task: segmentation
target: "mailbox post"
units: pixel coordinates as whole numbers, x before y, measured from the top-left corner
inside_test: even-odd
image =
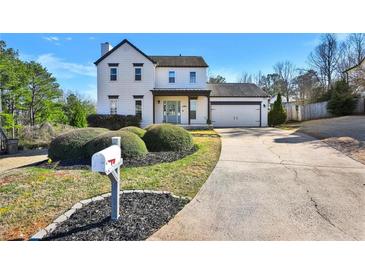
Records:
[[[123,163],[123,159],[121,157],[121,149],[120,147],[121,141],[120,137],[112,137],[112,146],[109,147],[96,153],[92,157],[92,171],[107,175],[111,181],[111,218],[114,222],[119,219],[119,205],[120,201],[119,197],[120,191],[120,167]]]

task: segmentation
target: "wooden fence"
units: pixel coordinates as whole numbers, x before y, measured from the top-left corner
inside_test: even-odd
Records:
[[[302,105],[297,105],[294,103],[285,103],[283,104],[286,110],[287,114],[287,120],[298,121],[300,121],[316,119],[332,117],[332,115],[328,112],[327,107],[328,102],[321,102],[317,103]]]
[[[283,103],[284,108],[286,109],[287,115],[287,121],[301,121],[332,117],[333,115],[327,111],[327,106],[328,102],[326,101],[324,102],[315,103],[303,105],[298,105],[294,102],[288,103]],[[354,114],[365,114],[365,97],[360,97],[358,101],[355,109]]]

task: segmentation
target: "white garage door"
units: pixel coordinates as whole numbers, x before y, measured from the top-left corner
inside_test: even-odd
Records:
[[[260,103],[252,102],[211,102],[211,108],[212,122],[214,127],[261,127],[260,117],[260,113],[261,111],[260,107]]]

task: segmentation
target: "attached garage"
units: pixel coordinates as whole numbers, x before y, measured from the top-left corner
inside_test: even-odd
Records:
[[[261,127],[261,102],[230,102],[225,101],[217,102],[211,102],[212,124],[216,127]]]
[[[254,84],[246,83],[223,83],[221,84],[209,84],[208,86],[211,91],[210,101],[211,111],[211,120],[214,127],[267,127],[268,103],[269,96],[264,91]]]

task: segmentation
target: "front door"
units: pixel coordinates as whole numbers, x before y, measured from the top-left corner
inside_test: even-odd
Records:
[[[164,122],[167,123],[180,124],[181,122],[181,108],[180,101],[164,101]]]

